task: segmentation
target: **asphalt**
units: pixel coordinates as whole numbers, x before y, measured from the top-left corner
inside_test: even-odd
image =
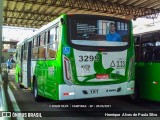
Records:
[[[139,104],[134,104],[130,102],[126,96],[110,97],[100,98],[88,99],[78,100],[58,101],[54,101],[49,99],[45,99],[41,102],[35,102],[32,92],[28,89],[20,89],[18,85],[15,81],[15,71],[13,68],[9,74],[6,72],[3,73],[3,78],[2,78],[5,82],[5,91],[7,99],[8,107],[9,111],[17,111],[14,106],[12,101],[9,96],[8,89],[8,85],[11,90],[19,108],[21,111],[36,112],[46,112],[46,114],[50,114],[52,116],[56,115],[54,116],[56,117],[32,118],[23,118],[26,120],[40,120],[45,119],[43,120],[66,119],[80,119],[78,120],[84,119],[88,120],[92,119],[103,119],[120,120],[118,119],[127,120],[131,119],[138,120],[159,120],[160,118],[158,117],[90,117],[103,112],[101,113],[110,112],[130,112],[134,112],[136,113],[137,111],[142,112],[153,112],[160,111],[160,103],[158,102],[149,101],[143,100],[143,102]],[[86,108],[80,107],[75,107],[79,105],[83,106],[87,106]],[[13,120],[16,118],[12,118]]]

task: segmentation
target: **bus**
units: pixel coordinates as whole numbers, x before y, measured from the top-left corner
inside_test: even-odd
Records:
[[[155,101],[160,101],[160,94],[158,94],[160,91],[160,72],[159,74],[160,68],[160,31],[150,31],[152,32],[147,32],[143,33],[135,34],[135,62],[136,60],[135,67],[135,94],[131,96],[133,96],[133,100],[135,100],[135,102],[140,102],[142,98],[143,99]]]
[[[42,97],[45,97],[54,100],[63,100],[80,99],[100,97],[113,96],[128,95],[133,94],[134,90],[134,82],[135,84],[134,75],[134,43],[132,31],[132,25],[131,21],[119,18],[95,15],[73,14],[63,14],[53,21],[46,25],[41,28],[32,35],[24,40],[20,41],[17,45],[17,53],[16,76],[16,80],[19,84],[20,87],[30,88],[33,92],[35,100],[40,101]]]

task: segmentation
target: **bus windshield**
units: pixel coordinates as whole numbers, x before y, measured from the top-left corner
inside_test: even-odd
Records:
[[[106,19],[109,17],[96,18],[84,17],[82,18],[74,18],[70,19],[70,37],[71,43],[75,45],[92,46],[100,46],[104,47],[109,46],[127,46],[129,42],[129,22],[125,20],[124,21],[120,19]]]

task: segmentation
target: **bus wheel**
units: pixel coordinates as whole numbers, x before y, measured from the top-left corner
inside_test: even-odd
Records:
[[[140,103],[141,101],[138,88],[137,85],[136,85],[134,89],[134,93],[131,95],[130,96],[130,101],[133,103]]]
[[[37,82],[38,81],[34,80],[33,85],[33,92],[35,100],[35,101],[40,102],[41,100],[41,96],[38,95],[38,89]]]

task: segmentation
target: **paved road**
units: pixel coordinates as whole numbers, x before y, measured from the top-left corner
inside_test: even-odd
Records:
[[[44,99],[44,101],[42,102],[35,102],[33,96],[33,95],[30,90],[26,89],[21,89],[19,88],[17,83],[15,83],[14,78],[14,70],[12,70],[9,74],[5,73],[3,78],[9,86],[17,103],[17,105],[15,108],[15,101],[13,104],[13,100],[10,96],[7,89],[5,90],[8,97],[7,98],[9,106],[9,110],[14,111],[16,108],[16,112],[19,108],[19,110],[24,111],[53,111],[51,112],[58,111],[62,111],[57,114],[60,114],[62,117],[52,118],[49,119],[52,119],[50,120],[56,119],[60,119],[67,114],[75,115],[76,111],[80,111],[80,110],[85,111],[83,110],[90,111],[136,111],[160,111],[160,103],[156,102],[146,101],[144,101],[140,104],[133,104],[128,101],[127,97],[113,97],[99,98],[80,100],[58,101],[48,100],[50,99]],[[97,105],[104,105],[102,106],[98,106],[101,108],[79,108],[81,107],[76,108],[75,109],[76,105],[82,105],[86,106],[93,105],[94,107]],[[83,117],[76,117],[72,118],[65,118],[68,119],[97,119],[97,118]],[[124,120],[133,119],[133,117],[131,118],[126,117],[120,118],[115,118],[111,117],[111,118],[108,119],[117,119],[117,120],[121,119]],[[149,120],[151,119],[151,117],[149,118],[145,117],[137,118],[134,117],[134,119],[138,119]],[[80,115],[85,116],[87,114],[85,113],[84,112],[80,112]],[[69,113],[66,112],[70,110],[75,111],[75,112]],[[88,114],[95,114],[95,112],[89,112],[91,113],[87,113]],[[152,120],[156,119],[156,120],[160,119],[160,118],[152,118]],[[107,119],[109,118],[98,118],[99,119]],[[61,107],[59,108],[60,104],[62,106],[63,104],[63,108]],[[48,120],[49,118],[46,118],[44,119],[46,120],[47,119]],[[30,120],[32,118],[28,119]],[[32,119],[35,120],[35,119],[36,118]]]

